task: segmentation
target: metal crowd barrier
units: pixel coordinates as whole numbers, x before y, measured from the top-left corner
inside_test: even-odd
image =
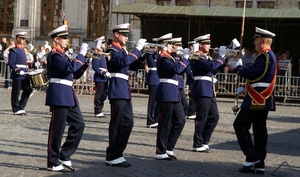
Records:
[[[288,69],[285,76],[276,76],[277,78],[275,88],[275,97],[278,98],[284,99],[284,103],[285,102],[289,100],[298,100],[300,95],[300,77],[296,76],[291,76],[291,69]],[[225,73],[217,73],[216,77],[218,81],[216,85],[217,91],[217,95],[224,96],[233,96],[235,95],[236,85],[237,77],[236,79],[236,74],[230,73],[227,74],[227,80],[225,80]],[[131,86],[131,89],[138,92],[147,90],[146,77],[146,72],[144,69],[140,69],[137,71],[131,71],[130,73],[129,82]],[[247,81],[243,78],[239,77],[239,86],[245,86],[246,82]],[[186,86],[185,90],[187,94],[188,92],[188,86]],[[291,68],[291,65],[288,67]]]
[[[94,94],[95,91],[94,90],[95,86],[93,78],[94,76],[95,71],[91,68],[91,64],[89,67],[84,73],[81,77],[81,78],[74,80],[73,87],[75,93],[80,95],[83,94],[90,94],[90,95]]]
[[[291,71],[292,65],[289,65],[288,69],[285,76],[277,76],[276,81],[275,90],[275,94],[276,98],[281,98],[286,102],[290,100],[300,100],[300,76],[291,76]],[[234,96],[236,88],[236,80],[237,82],[236,74],[228,73],[226,81],[225,78],[225,73],[217,73],[216,77],[218,81],[216,85],[217,91],[217,95],[224,96]],[[77,94],[94,94],[94,90],[95,85],[93,79],[94,72],[90,67],[80,79],[74,81],[74,85],[73,87]],[[131,89],[138,92],[147,90],[146,77],[146,73],[145,69],[140,69],[136,71],[130,71],[129,83],[131,87]],[[4,61],[0,61],[0,81],[5,81],[6,65]],[[246,82],[244,78],[239,78],[239,86],[244,86]],[[188,86],[186,86],[185,90],[188,94]]]
[[[0,64],[0,77],[1,75],[0,80],[5,80],[6,66],[6,64],[3,59],[2,61],[1,59]]]

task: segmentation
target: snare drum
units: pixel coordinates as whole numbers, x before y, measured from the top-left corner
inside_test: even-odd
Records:
[[[29,76],[31,84],[33,88],[38,88],[44,86],[48,84],[48,79],[46,74],[46,70],[44,69],[39,69],[29,72]]]

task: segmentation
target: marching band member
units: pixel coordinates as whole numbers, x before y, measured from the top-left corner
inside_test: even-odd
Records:
[[[194,81],[191,66],[190,64],[186,70],[187,72],[186,86],[187,85],[189,86],[189,90],[188,94],[189,98],[188,108],[187,115],[187,119],[194,119],[196,118],[195,109],[195,102],[192,95],[192,91],[193,83]],[[192,53],[193,51],[193,44],[197,43],[194,41],[189,41],[188,44],[189,49],[189,53]]]
[[[157,47],[153,47],[151,51],[146,52],[144,55],[148,68],[148,72],[146,76],[146,82],[148,86],[149,96],[148,100],[147,113],[147,127],[152,128],[156,128],[158,125],[159,111],[159,107],[156,101],[155,100],[155,95],[157,88],[159,84],[159,79],[157,71],[157,60],[159,56]],[[153,38],[153,41],[157,42],[157,38]]]
[[[26,114],[25,107],[32,91],[30,84],[29,76],[24,73],[28,72],[27,60],[25,52],[23,46],[25,44],[26,36],[27,32],[20,32],[16,34],[16,46],[10,49],[9,52],[9,56],[8,63],[11,69],[11,79],[13,80],[12,84],[11,101],[12,110],[15,116],[16,115],[24,115]],[[22,89],[21,99],[19,101],[19,96]]]
[[[211,60],[213,59],[209,56],[209,52],[211,45],[210,34],[205,34],[207,35],[200,36],[194,39],[195,41],[199,43],[199,50],[197,54],[201,55],[196,59],[191,60],[192,72],[193,72],[194,80],[192,91],[192,96],[194,97],[196,106],[196,110],[195,129],[194,136],[193,151],[200,152],[209,152],[210,150],[208,145],[212,134],[218,122],[219,118],[218,107],[217,108],[216,96],[213,84],[213,71],[225,63],[224,59],[220,58],[216,60]]]
[[[65,53],[65,49],[67,46],[69,35],[67,25],[63,25],[48,33],[48,34],[52,39],[53,48],[47,58],[47,74],[49,81],[49,85],[46,96],[46,105],[50,106],[50,110],[52,114],[49,130],[48,142],[47,169],[51,171],[64,171],[64,168],[74,171],[72,165],[70,156],[75,152],[80,142],[84,129],[85,125],[76,95],[72,87],[73,83],[73,79],[76,79],[80,78],[88,66],[87,61],[85,57],[88,45],[83,43],[80,50],[80,54],[72,61]],[[65,143],[61,147],[61,141],[64,133],[66,121],[70,127],[69,128]]]
[[[189,63],[188,58],[184,58],[183,55],[182,41],[182,37],[177,37],[179,38],[172,38],[173,50],[171,53],[171,56],[176,60],[181,60],[179,61],[185,60],[184,63]],[[188,107],[188,103],[185,92],[184,87],[185,87],[184,80],[184,74],[186,71],[186,69],[178,75],[178,87],[181,99],[181,102],[184,110],[185,116],[187,115]],[[189,65],[190,64],[186,65],[189,66]]]
[[[160,113],[157,132],[156,149],[156,159],[161,160],[176,160],[177,158],[174,153],[173,150],[185,124],[185,115],[181,101],[178,86],[179,74],[187,67],[187,63],[183,63],[185,61],[175,60],[170,54],[172,51],[173,46],[171,41],[172,33],[169,33],[158,38],[158,43],[166,44],[161,50],[160,57],[157,62],[158,74],[160,81],[156,93],[156,100],[160,107]]]
[[[240,65],[234,70],[238,75],[247,79],[246,86],[246,94],[242,103],[241,108],[233,124],[240,147],[246,157],[243,167],[238,171],[244,173],[252,173],[265,174],[265,165],[264,161],[266,157],[267,152],[266,148],[268,135],[266,126],[266,122],[269,111],[275,111],[275,105],[274,88],[276,80],[277,63],[275,55],[271,49],[272,39],[275,35],[275,34],[267,30],[256,27],[256,32],[254,38],[255,49],[258,53],[251,66],[247,68]],[[253,144],[249,130],[252,124],[254,138],[254,142]]]
[[[108,98],[110,101],[111,117],[109,125],[109,145],[106,150],[106,165],[120,167],[128,167],[132,165],[127,162],[123,156],[123,152],[127,145],[128,141],[133,125],[133,112],[132,107],[130,86],[128,81],[129,65],[131,70],[137,70],[142,61],[138,60],[142,53],[141,51],[146,43],[146,39],[140,39],[137,43],[136,47],[129,54],[124,47],[128,40],[128,36],[130,31],[130,23],[124,23],[126,24],[117,25],[112,28],[113,36],[113,41],[111,46],[107,50],[111,55],[110,59],[107,63],[107,68],[109,73],[111,73],[111,77],[109,82],[108,93]]]
[[[94,97],[94,113],[95,117],[103,117],[104,115],[102,111],[102,110],[104,106],[104,101],[106,100],[107,96],[108,79],[110,75],[108,74],[110,74],[107,70],[106,57],[102,54],[98,54],[99,59],[93,59],[92,62],[92,67],[95,72],[94,76],[94,80],[96,88],[95,94]],[[104,51],[106,47],[105,40],[105,36],[101,36],[95,40],[97,42],[96,49],[99,52],[104,52]]]

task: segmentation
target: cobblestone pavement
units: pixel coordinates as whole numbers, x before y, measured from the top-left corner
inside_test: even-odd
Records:
[[[178,158],[177,161],[168,162],[155,160],[155,153],[156,129],[145,128],[146,122],[146,114],[147,96],[139,94],[133,94],[133,100],[134,118],[135,124],[126,149],[124,155],[128,162],[132,163],[132,167],[128,168],[121,168],[105,166],[105,150],[108,144],[109,106],[108,100],[105,105],[104,112],[106,116],[103,118],[97,118],[93,117],[93,95],[79,95],[80,106],[86,122],[86,126],[82,140],[77,151],[72,157],[73,166],[76,168],[76,172],[58,173],[46,171],[46,158],[48,127],[50,119],[49,108],[44,105],[45,99],[45,93],[42,91],[36,91],[34,95],[29,100],[26,108],[27,116],[16,116],[12,114],[10,103],[10,91],[4,89],[1,85],[0,92],[1,96],[0,109],[1,122],[0,127],[0,177],[33,177],[38,176],[61,177],[92,177],[101,176],[142,177],[146,176],[150,177],[185,176],[191,177],[198,176],[221,177],[226,176],[230,177],[243,176],[258,176],[254,174],[242,174],[238,172],[244,160],[244,156],[239,148],[233,129],[232,124],[235,118],[231,109],[233,102],[233,98],[218,98],[218,104],[220,115],[220,120],[212,137],[210,145],[212,153],[199,153],[191,151],[193,138],[194,124],[193,120],[188,120],[174,150]],[[268,154],[266,160],[266,174],[263,176],[280,176],[287,177],[300,176],[300,142],[299,140],[300,130],[299,106],[291,104],[287,106],[279,105],[276,112],[270,112],[268,123],[269,138],[268,145]],[[288,163],[291,169],[285,164],[272,175],[273,172],[285,161]]]

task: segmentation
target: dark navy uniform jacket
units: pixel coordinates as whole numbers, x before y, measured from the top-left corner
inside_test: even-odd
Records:
[[[175,60],[171,55],[166,52],[162,52],[157,64],[158,70],[158,74],[160,79],[160,83],[156,91],[156,101],[161,102],[177,102],[181,101],[178,87],[179,75],[187,67],[188,63],[184,63],[184,61]]]
[[[133,49],[130,54],[118,44],[114,42],[111,46],[109,46],[106,52],[111,52],[111,59],[107,62],[107,66],[108,72],[112,73],[111,74],[111,77],[109,82],[108,93],[108,99],[122,99],[131,100],[131,89],[128,80],[129,79],[124,76],[129,76],[129,69],[132,70],[137,70],[141,62],[138,60],[142,53],[137,48]],[[116,77],[113,76],[115,75]]]
[[[146,60],[149,70],[146,76],[146,81],[147,85],[151,85],[155,86],[159,85],[159,79],[157,71],[157,58],[159,55],[157,53],[153,52],[148,52],[144,54],[144,56]]]
[[[189,86],[193,85],[194,82],[193,75],[191,67],[191,65],[189,65],[186,69],[187,78],[186,81],[186,85],[190,85]],[[190,63],[190,60],[189,61]]]
[[[242,66],[238,66],[234,71],[238,73],[238,75],[243,77],[249,80],[258,80],[254,82],[250,82],[250,84],[261,83],[271,83],[272,80],[277,69],[277,63],[276,58],[273,52],[269,49],[261,52],[257,55],[254,61],[250,67],[248,68],[243,68]],[[275,106],[275,102],[274,91],[272,91],[272,94],[266,99],[266,103],[264,109],[263,107],[264,110],[275,111],[276,107]],[[247,91],[243,101],[241,105],[241,108],[249,108],[251,104],[252,100],[252,99],[249,95]],[[266,87],[261,87],[257,86],[259,87],[253,87],[256,91],[260,92],[266,89]],[[263,74],[266,68],[267,69],[265,74],[263,76]]]
[[[94,77],[94,82],[107,82],[108,80],[107,75],[106,77],[107,70],[106,57],[103,55],[99,55],[97,56],[101,59],[93,59],[92,63],[92,67],[95,72]]]
[[[207,97],[211,98],[215,97],[213,89],[214,89],[213,83],[212,80],[213,74],[212,72],[221,66],[225,63],[224,59],[220,57],[219,59],[213,60],[208,56],[204,55],[200,55],[199,60],[194,60],[196,59],[191,60],[191,65],[194,78],[193,88],[192,89],[192,93],[193,97],[197,97],[198,96],[203,97]]]
[[[58,48],[54,48],[49,54],[47,58],[47,74],[49,81],[49,85],[47,90],[46,101],[46,105],[51,106],[78,106],[78,101],[76,95],[75,95],[72,87],[73,79],[79,79],[87,68],[86,59],[82,54],[79,54],[76,59],[70,60],[63,50]]]
[[[11,75],[11,79],[15,79],[24,80],[29,75],[19,75],[20,71],[28,72],[27,67],[28,69],[27,60],[24,49],[19,45],[16,45],[16,47],[10,49],[9,52],[9,56],[8,63],[10,67],[12,70]]]
[[[178,83],[179,81],[178,85],[179,90],[180,89],[184,89],[185,86],[184,81],[184,73],[188,71],[186,69],[179,74]],[[177,52],[172,52],[171,55],[175,60],[179,60],[184,62],[185,64],[186,62],[188,67],[190,65],[190,61],[189,60],[182,57],[177,54],[175,53]]]

